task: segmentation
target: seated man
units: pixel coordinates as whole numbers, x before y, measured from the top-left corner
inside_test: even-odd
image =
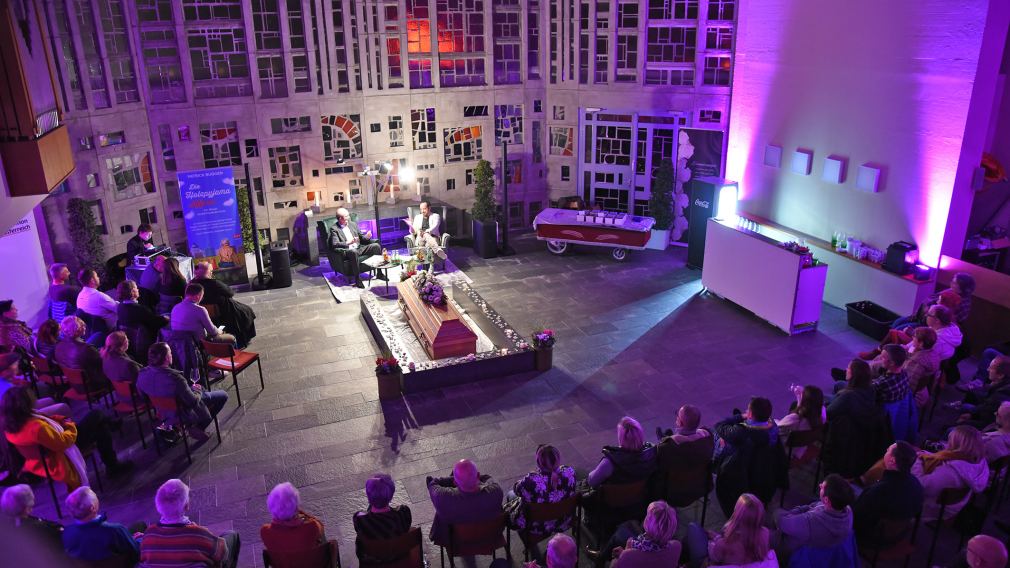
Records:
[[[782,509],[777,510],[774,515],[775,523],[778,528],[779,550],[788,555],[805,545],[814,548],[831,548],[844,543],[851,535],[853,523],[853,512],[850,507],[855,500],[852,487],[839,474],[829,474],[820,485],[819,501],[788,510]]]
[[[94,317],[103,319],[107,326],[106,332],[114,330],[118,320],[117,311],[118,303],[108,295],[98,289],[100,280],[96,271],[89,269],[82,269],[79,274],[79,280],[83,286],[77,300],[77,306],[78,310]]]
[[[65,527],[62,538],[66,554],[72,558],[89,562],[105,560],[118,555],[135,563],[139,558],[139,541],[135,538],[140,537],[147,525],[141,523],[129,530],[121,524],[108,522],[106,514],[100,514],[98,497],[90,487],[82,486],[70,493],[66,499],[66,507],[76,522]]]
[[[363,288],[360,276],[360,261],[376,255],[381,254],[381,246],[375,242],[371,242],[372,235],[370,231],[360,231],[356,223],[349,219],[350,212],[342,207],[337,210],[337,222],[331,227],[328,239],[329,249],[336,255],[343,255],[344,274],[349,280],[353,280],[356,287]],[[341,267],[331,259],[332,268],[336,271]]]
[[[171,368],[172,360],[172,351],[167,343],[160,342],[152,345],[148,352],[148,366],[139,372],[136,385],[138,390],[149,397],[173,397],[186,422],[190,426],[189,433],[195,440],[206,441],[209,437],[204,430],[225,405],[228,399],[226,391],[217,390],[205,392],[199,384],[190,385],[181,372]],[[169,420],[175,417],[161,415],[160,419]]]
[[[714,453],[714,437],[709,429],[700,427],[701,413],[697,406],[685,405],[678,410],[675,430],[668,430],[664,433],[657,427],[657,434],[664,434],[657,448],[657,457],[658,469],[663,472],[675,469],[693,469],[709,464]],[[679,499],[673,498],[683,493],[685,499],[693,500],[698,494],[704,494],[707,486],[700,487],[667,487],[666,499],[675,504]]]
[[[925,317],[925,324],[936,332],[937,339],[933,348],[939,361],[943,361],[953,356],[957,347],[961,344],[963,337],[961,330],[953,320],[953,312],[943,305],[938,304],[930,307],[927,311]],[[891,329],[882,341],[879,348],[860,353],[859,357],[865,360],[872,360],[878,356],[885,345],[892,344],[908,345],[912,340],[912,336],[907,332]]]
[[[127,245],[126,260],[128,265],[133,264],[135,256],[154,250],[155,246],[153,243],[153,230],[150,224],[142,223],[139,226],[136,234],[127,241]]]
[[[881,368],[883,372],[882,376],[872,381],[872,385],[875,392],[877,402],[881,404],[887,404],[903,400],[908,395],[910,388],[909,382],[903,366],[907,358],[907,353],[902,345],[890,344],[884,347],[880,355]]]
[[[78,296],[81,290],[80,288],[68,283],[71,274],[69,269],[65,263],[55,263],[50,266],[49,271],[51,279],[48,295],[50,302],[66,302],[70,308],[75,308]]]
[[[148,527],[142,539],[140,549],[140,568],[158,568],[202,566],[217,568],[236,568],[238,561],[240,542],[238,532],[230,531],[218,537],[205,528],[190,521],[187,515],[189,504],[189,488],[180,479],[170,479],[160,486],[155,497],[155,505],[161,519],[158,523]]]
[[[859,543],[885,547],[894,543],[882,541],[881,535],[875,533],[877,523],[883,519],[903,520],[913,518],[921,511],[924,497],[922,485],[911,472],[917,456],[917,449],[906,441],[898,441],[890,446],[884,456],[883,463],[885,470],[880,481],[868,487],[861,493],[853,506],[855,534]]]
[[[736,409],[733,416],[718,423],[715,427],[716,434],[721,438],[715,460],[717,498],[727,518],[732,514],[738,499],[743,493],[751,493],[767,503],[777,490],[788,486],[788,468],[787,457],[781,443],[777,426],[772,418],[772,404],[767,398],[755,397],[749,403],[747,411],[742,415]]]
[[[229,333],[224,333],[213,324],[206,308],[200,304],[204,296],[204,288],[199,284],[190,284],[186,285],[184,299],[172,308],[170,318],[170,328],[174,331],[183,331],[191,333],[198,338],[204,338],[213,341],[235,344],[236,340],[235,336]]]
[[[255,322],[256,315],[251,307],[234,299],[234,293],[228,285],[214,278],[213,268],[209,262],[198,262],[194,269],[194,277],[189,284],[198,284],[203,287],[204,295],[200,304],[207,305],[214,305],[218,307],[219,319],[227,329],[235,335],[237,344],[241,348],[245,347],[256,335]]]
[[[1010,400],[1010,356],[999,356],[991,360],[989,367],[989,385],[975,391],[969,391],[961,403],[951,403],[952,407],[962,412],[957,421],[958,424],[970,424],[981,430],[990,425],[995,421],[997,411],[1003,402]]]
[[[569,535],[562,533],[557,533],[548,542],[546,554],[546,568],[575,568],[579,557],[579,551],[574,539]],[[539,568],[539,564],[535,561],[526,564],[524,568]]]
[[[986,460],[991,463],[1005,456],[1010,455],[1010,401],[1003,401],[997,412],[994,425],[994,429],[989,430],[982,433],[982,439],[985,451]]]
[[[166,317],[155,314],[153,310],[139,302],[140,292],[136,283],[130,280],[123,280],[117,287],[117,294],[120,302],[117,310],[118,322],[121,327],[144,329],[149,340],[157,339],[159,330],[169,323]]]
[[[434,508],[434,517],[429,537],[435,545],[444,546],[449,545],[449,524],[471,522],[491,519],[502,512],[503,493],[499,485],[488,475],[480,475],[474,463],[465,459],[455,463],[452,477],[435,478],[427,476],[427,486]]]
[[[410,227],[410,232],[414,235],[416,246],[428,249],[433,254],[445,261],[446,255],[441,246],[439,237],[441,220],[439,215],[431,211],[430,204],[426,201],[422,201],[419,205],[420,213],[415,216]]]

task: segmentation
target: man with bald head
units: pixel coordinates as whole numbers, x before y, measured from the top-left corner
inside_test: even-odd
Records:
[[[330,251],[343,256],[344,274],[349,280],[353,280],[355,287],[364,288],[360,278],[360,269],[359,262],[367,258],[381,253],[381,247],[379,243],[372,241],[372,235],[370,231],[361,231],[356,223],[350,219],[350,212],[345,208],[341,207],[336,212],[337,222],[331,227],[328,239]],[[336,271],[340,267],[333,265],[332,268]]]
[[[970,568],[1005,568],[1008,561],[1008,553],[1006,547],[1001,541],[994,537],[987,535],[977,535],[968,541],[966,553],[966,565]]]
[[[427,478],[427,485],[435,512],[429,537],[435,545],[446,546],[449,542],[449,524],[472,522],[491,519],[502,512],[503,492],[499,485],[488,475],[481,475],[473,462],[463,459],[456,463],[451,477]]]

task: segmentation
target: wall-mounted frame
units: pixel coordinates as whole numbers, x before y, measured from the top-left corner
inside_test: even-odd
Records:
[[[856,181],[856,186],[859,190],[872,193],[880,192],[880,180],[881,172],[879,168],[868,164],[863,164],[858,169]]]
[[[844,182],[846,173],[846,159],[842,157],[831,155],[824,158],[824,165],[822,175],[824,181],[836,184],[841,184]]]
[[[782,152],[782,147],[774,145],[767,145],[764,152],[763,164],[769,167],[778,168],[781,166]]]
[[[809,175],[811,171],[813,154],[812,150],[798,149],[793,152],[791,166],[791,172],[803,175]]]

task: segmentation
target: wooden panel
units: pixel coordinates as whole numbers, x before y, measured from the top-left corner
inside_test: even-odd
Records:
[[[0,143],[0,153],[3,157],[5,169],[11,196],[45,195],[65,180],[75,169],[67,128],[65,125],[61,125],[40,138],[26,141]]]
[[[436,359],[472,354],[476,352],[476,334],[468,328],[451,302],[447,302],[445,306],[434,306],[422,301],[410,280],[396,284],[399,297],[399,304],[410,326],[430,357]]]

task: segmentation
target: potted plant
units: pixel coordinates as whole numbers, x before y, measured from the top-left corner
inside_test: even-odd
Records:
[[[244,185],[238,186],[237,184],[236,189],[237,204],[240,223],[241,228],[246,271],[250,280],[254,279],[257,275],[256,271],[257,267],[254,249],[251,215],[250,209],[251,205],[247,191]]]
[[[553,346],[556,340],[556,336],[553,330],[541,326],[532,333],[532,345],[535,351],[536,370],[541,371],[546,371],[552,368],[553,354]]]
[[[662,161],[656,172],[652,182],[649,206],[650,215],[655,219],[655,224],[651,232],[651,236],[646,246],[648,249],[659,250],[665,250],[670,244],[670,231],[673,224],[673,204],[672,197],[675,180],[673,165],[669,159]]]
[[[79,198],[72,198],[67,203],[68,230],[74,253],[79,268],[92,268],[98,271],[100,277],[104,277],[105,267],[105,247],[97,225],[95,216],[90,203],[86,200]]]
[[[376,367],[375,371],[378,385],[378,394],[380,400],[389,400],[399,398],[401,393],[402,370],[397,359],[390,352],[386,351],[380,357],[376,359]]]
[[[472,210],[473,242],[473,250],[482,258],[492,258],[497,256],[497,232],[496,209],[494,194],[495,181],[493,168],[488,160],[479,160],[474,172],[475,188],[475,198]]]

